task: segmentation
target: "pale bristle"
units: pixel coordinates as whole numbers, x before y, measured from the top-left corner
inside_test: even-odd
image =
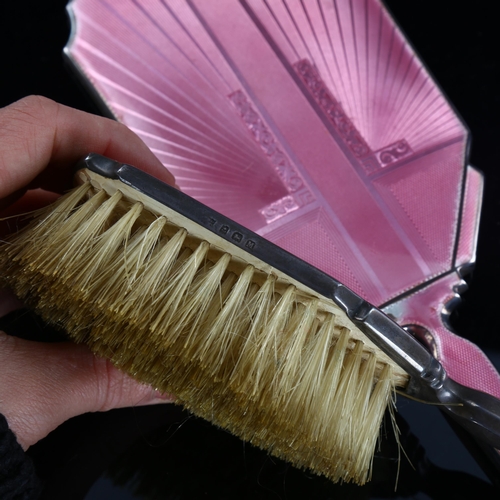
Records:
[[[373,348],[367,349],[362,341],[351,338],[351,332],[318,297],[238,259],[169,221],[167,215],[148,212],[141,203],[130,201],[118,191],[111,195],[95,190],[87,183],[70,193],[3,245],[0,260],[4,281],[27,303],[35,308],[47,322],[63,327],[74,340],[87,343],[96,353],[110,358],[120,368],[161,390],[173,393],[187,409],[284,459],[335,480],[352,481],[362,484],[367,480],[383,414],[390,404],[396,381],[391,368]]]

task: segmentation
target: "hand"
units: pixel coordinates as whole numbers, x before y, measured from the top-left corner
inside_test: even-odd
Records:
[[[71,186],[72,178],[71,166],[88,152],[95,152],[136,166],[173,185],[175,179],[136,135],[119,123],[69,108],[44,98],[30,96],[0,110],[0,208],[8,207],[8,213],[19,213],[47,203]],[[86,347],[70,343],[48,344],[28,341],[8,336],[0,331],[0,411],[6,418],[24,449],[35,443],[67,419],[86,412],[104,411],[114,408],[171,401],[171,398],[133,380],[116,369],[106,360],[95,357]],[[0,315],[6,314],[21,305],[6,290],[0,293]]]

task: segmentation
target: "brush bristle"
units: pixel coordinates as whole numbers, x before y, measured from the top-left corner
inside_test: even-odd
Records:
[[[230,248],[221,248],[172,222],[167,213],[155,213],[116,190],[109,194],[85,183],[36,216],[29,226],[3,244],[0,260],[3,282],[47,321],[66,330],[73,340],[88,344],[95,353],[105,357],[136,378],[166,392],[174,393],[181,404],[196,414],[285,460],[337,481],[352,481],[362,484],[367,481],[383,415],[391,403],[395,386],[404,382],[384,356],[352,334],[354,327],[324,300],[271,272],[262,270],[233,256]]]

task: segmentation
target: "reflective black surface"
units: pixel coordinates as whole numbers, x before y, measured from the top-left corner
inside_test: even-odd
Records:
[[[83,416],[69,421],[29,451],[45,484],[44,499],[178,499],[211,498],[217,499],[388,498],[499,498],[500,489],[488,480],[488,467],[483,471],[437,409],[401,399],[399,403],[401,438],[407,457],[401,455],[398,478],[398,449],[389,431],[374,462],[374,480],[365,487],[331,485],[328,481],[297,470],[184,413],[172,406],[137,408]],[[469,280],[471,289],[463,295],[463,304],[453,315],[454,328],[462,335],[479,344],[500,369],[500,335],[498,318],[500,290],[500,177],[498,153],[500,138],[499,38],[494,3],[484,0],[464,4],[451,1],[412,0],[404,2],[389,0],[388,5],[422,58],[472,132],[471,163],[483,171],[486,178],[484,205],[480,234],[477,265]],[[25,95],[39,93],[74,107],[93,112],[97,109],[64,66],[61,52],[69,33],[64,0],[29,1],[24,3],[0,2],[1,75],[0,80],[0,106],[5,105]],[[22,319],[10,317],[10,328],[19,331],[23,329],[36,338],[50,338],[51,334],[23,314]],[[500,479],[500,471],[490,475]]]

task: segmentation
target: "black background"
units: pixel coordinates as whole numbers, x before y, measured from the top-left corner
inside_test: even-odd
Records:
[[[401,401],[403,441],[416,470],[402,457],[398,491],[394,493],[396,469],[393,443],[388,440],[381,455],[375,459],[375,480],[368,487],[335,486],[289,467],[221,432],[170,407],[122,410],[103,415],[88,415],[72,420],[29,451],[46,486],[44,498],[100,499],[161,498],[177,499],[206,498],[290,499],[297,498],[468,498],[475,494],[483,498],[499,498],[500,489],[493,487],[435,409]],[[500,291],[500,175],[498,164],[500,138],[499,31],[495,2],[483,0],[473,2],[417,0],[406,1],[388,0],[387,4],[411,42],[471,131],[472,139],[470,162],[485,173],[485,191],[476,267],[469,279],[470,289],[463,296],[463,303],[453,315],[453,324],[456,331],[480,345],[500,368],[500,336],[498,316]],[[29,94],[41,94],[70,106],[98,113],[97,109],[64,65],[62,54],[69,32],[64,0],[12,2],[0,1],[0,107]],[[143,497],[132,491],[142,490]]]

